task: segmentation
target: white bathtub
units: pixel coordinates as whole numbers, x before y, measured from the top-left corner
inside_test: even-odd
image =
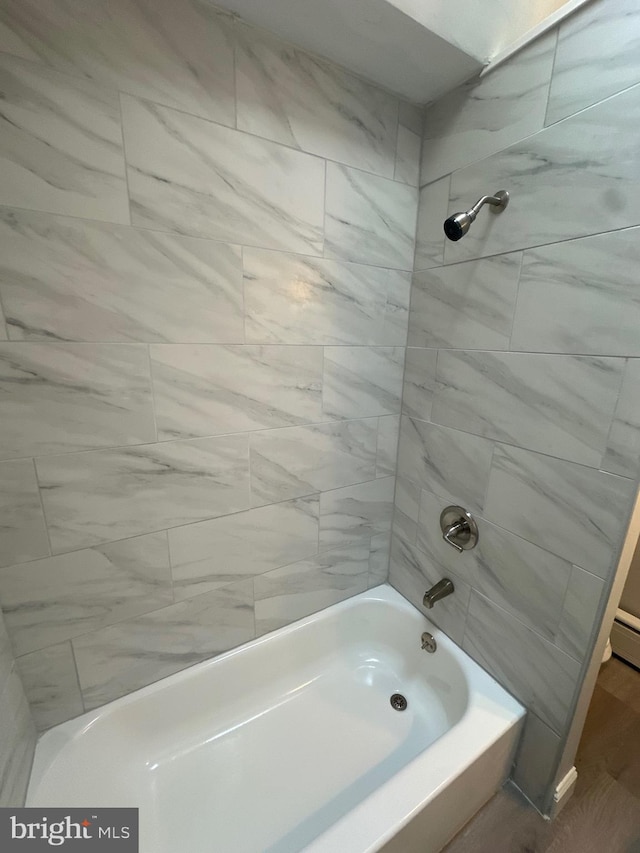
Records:
[[[288,853],[305,849],[314,853],[364,853],[368,851],[436,853],[497,789],[508,774],[525,710],[504,690],[392,588],[381,586],[216,658],[179,673],[47,732],[38,743],[27,806],[139,806],[141,853]],[[435,655],[421,650],[421,633],[429,629],[439,642]],[[405,712],[392,709],[389,696],[397,691],[409,700]]]

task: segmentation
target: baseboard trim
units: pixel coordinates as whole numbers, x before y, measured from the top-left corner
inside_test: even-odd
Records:
[[[640,633],[617,621],[615,621],[612,628],[611,637],[611,641],[614,653],[630,663],[635,667],[640,668]]]
[[[575,786],[578,778],[577,769],[573,765],[565,776],[556,787],[554,795],[550,818],[555,818],[569,800],[574,792]]]

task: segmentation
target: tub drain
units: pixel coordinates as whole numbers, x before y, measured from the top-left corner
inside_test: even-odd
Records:
[[[402,694],[396,693],[390,697],[390,703],[393,708],[398,711],[404,711],[407,707],[408,704],[406,698]]]

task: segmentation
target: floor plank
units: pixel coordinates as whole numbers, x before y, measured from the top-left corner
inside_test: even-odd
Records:
[[[508,785],[491,800],[445,849],[442,853],[640,853],[640,672],[614,658],[602,667],[589,711],[576,761],[578,780],[575,794],[554,822],[545,821],[530,807],[513,786]]]

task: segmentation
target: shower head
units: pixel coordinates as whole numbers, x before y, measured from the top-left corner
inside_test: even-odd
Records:
[[[444,231],[447,238],[453,241],[458,241],[468,232],[471,225],[475,220],[480,209],[486,204],[491,205],[492,213],[500,213],[507,207],[509,200],[509,193],[504,190],[500,190],[493,196],[484,196],[475,203],[471,209],[465,212],[459,212],[454,214],[445,220],[444,225]]]

